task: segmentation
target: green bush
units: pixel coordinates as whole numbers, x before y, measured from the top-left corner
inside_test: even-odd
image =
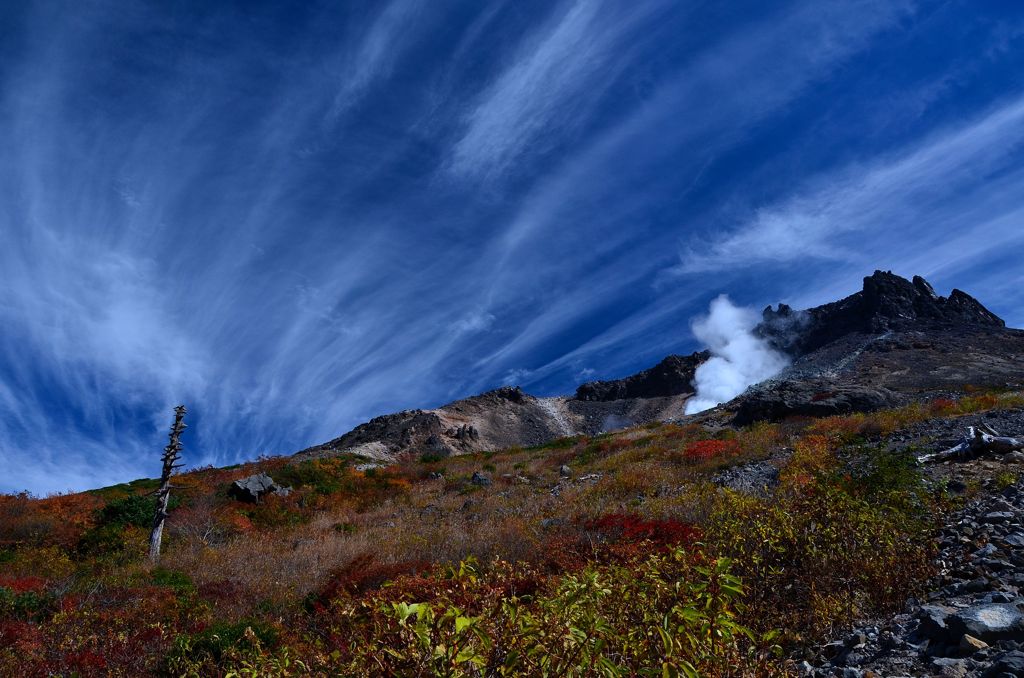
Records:
[[[161,567],[157,567],[151,572],[150,577],[155,585],[170,588],[180,595],[194,594],[195,586],[192,580],[186,573]]]
[[[112,501],[96,512],[95,519],[97,527],[109,526],[114,527],[134,526],[144,528],[150,528],[153,523],[157,502],[155,496],[145,495],[133,495]],[[180,504],[180,500],[172,494],[167,509],[172,510]]]
[[[0,586],[0,618],[32,619],[52,613],[56,607],[56,601],[53,596],[44,592],[27,591],[18,592],[6,587]]]
[[[343,466],[328,465],[316,460],[311,460],[299,463],[286,465],[273,472],[274,479],[280,486],[290,486],[295,488],[306,487],[321,495],[329,495],[346,489],[346,478],[348,474]]]
[[[365,625],[355,632],[361,636],[352,656],[338,668],[343,675],[498,676],[673,676],[726,675],[739,665],[770,674],[769,657],[780,653],[773,641],[775,633],[757,636],[736,621],[745,591],[727,559],[706,560],[699,554],[678,549],[626,565],[592,565],[575,574],[568,574],[532,596],[503,595],[494,589],[490,579],[471,562],[460,563],[454,584],[438,586],[451,592],[423,602],[385,599],[379,602]],[[341,618],[352,619],[356,610],[341,609]],[[342,600],[337,603],[342,607],[366,604]],[[455,600],[472,600],[472,611]]]
[[[265,651],[274,649],[279,643],[279,631],[266,622],[254,620],[244,620],[234,623],[216,623],[198,633],[180,635],[176,637],[166,660],[168,671],[174,675],[209,675],[221,673],[215,669],[225,664],[241,664],[263,656]]]

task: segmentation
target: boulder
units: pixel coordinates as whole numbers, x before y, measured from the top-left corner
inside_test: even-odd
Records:
[[[482,486],[489,486],[492,482],[490,478],[481,472],[478,471],[473,473],[472,477],[470,482],[475,485]]]
[[[959,648],[962,654],[966,656],[972,655],[990,646],[985,642],[968,634],[964,634],[961,638],[959,644]]]
[[[745,425],[758,421],[777,421],[793,415],[820,417],[871,411],[895,405],[899,402],[898,396],[887,388],[855,384],[841,384],[819,379],[771,382],[753,389],[739,398],[739,406],[733,422],[738,425]]]
[[[726,487],[735,491],[761,497],[767,497],[780,483],[780,472],[777,466],[768,461],[761,461],[725,469],[712,476],[712,482],[719,486]]]
[[[919,621],[917,632],[919,637],[933,641],[947,642],[951,635],[948,624],[950,616],[956,612],[955,608],[942,605],[923,605],[917,613]]]
[[[1024,641],[1024,616],[1015,605],[990,603],[974,606],[960,611],[950,616],[947,620],[948,629],[956,638],[966,634],[990,644],[1002,640]]]
[[[1005,653],[994,658],[991,664],[982,675],[985,678],[1001,678],[1004,676],[1024,676],[1024,653],[1018,650],[1014,650]]]
[[[237,500],[252,503],[258,503],[263,496],[272,493],[282,497],[290,494],[292,488],[278,486],[271,477],[265,473],[259,473],[241,479],[235,480],[229,488],[228,494]]]
[[[559,471],[560,477],[564,478],[568,478],[572,476],[572,472],[571,468],[567,465],[561,465]]]

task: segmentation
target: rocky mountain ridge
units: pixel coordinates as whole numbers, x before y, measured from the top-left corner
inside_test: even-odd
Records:
[[[805,355],[850,334],[879,334],[913,328],[955,326],[1005,327],[1005,322],[968,294],[958,289],[953,289],[949,297],[938,296],[928,282],[918,275],[909,281],[891,272],[875,271],[872,275],[864,278],[863,289],[841,300],[799,312],[780,302],[776,309],[769,306],[763,311],[763,321],[755,331],[784,353],[793,356]]]
[[[877,271],[864,279],[863,290],[838,301],[798,312],[785,304],[766,308],[754,333],[794,359],[792,365],[774,378],[753,387],[733,401],[697,417],[737,426],[761,419],[776,420],[795,414],[815,416],[888,407],[929,393],[968,385],[1001,386],[1024,383],[1024,331],[1005,328],[1005,323],[967,293],[954,289],[947,298],[938,295],[927,281],[917,275],[910,281],[890,272]],[[594,381],[580,385],[573,396],[537,398],[516,387],[504,387],[434,408],[409,410],[377,417],[330,441],[297,453],[305,458],[346,453],[384,462],[410,456],[443,456],[511,447],[541,445],[561,436],[590,435],[643,423],[681,419],[686,400],[694,394],[694,372],[711,356],[703,350],[686,356],[670,355],[651,368],[618,380]]]
[[[916,275],[911,282],[889,272],[878,271],[864,279],[863,290],[836,302],[798,312],[783,304],[766,308],[756,333],[794,358],[792,364],[775,377],[754,386],[723,408],[740,425],[759,420],[778,420],[791,415],[818,416],[879,409],[947,390],[959,390],[965,385],[990,388],[1014,387],[1024,382],[1024,331],[1005,327],[1005,322],[968,294],[955,288],[948,298],[937,295],[929,283]]]

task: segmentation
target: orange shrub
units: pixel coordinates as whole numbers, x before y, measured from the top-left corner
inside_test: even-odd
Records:
[[[739,445],[737,441],[733,440],[700,440],[688,444],[683,452],[683,458],[690,460],[705,460],[735,454],[739,451]]]
[[[864,433],[865,416],[860,413],[842,416],[834,416],[821,419],[815,422],[807,429],[809,433],[826,437],[835,441],[840,444],[845,443]]]
[[[947,398],[936,398],[930,402],[928,407],[930,412],[935,415],[942,416],[953,413],[957,407],[957,401]]]

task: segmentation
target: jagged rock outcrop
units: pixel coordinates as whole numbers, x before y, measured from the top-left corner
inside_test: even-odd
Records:
[[[632,398],[652,398],[694,393],[693,381],[696,368],[710,357],[710,352],[702,351],[686,356],[670,355],[653,367],[622,379],[590,382],[581,385],[576,392],[576,399],[583,401],[608,401]]]
[[[798,312],[783,303],[776,308],[768,307],[763,311],[763,321],[757,329],[758,334],[768,339],[775,347],[792,356],[804,355],[852,333],[880,334],[889,331],[925,326],[956,326],[973,325],[1002,328],[1006,323],[965,292],[954,289],[948,298],[937,295],[931,285],[918,275],[908,280],[890,272],[877,271],[864,278],[863,290],[838,301]]]
[[[964,384],[987,387],[1003,387],[1024,382],[1024,331],[1005,328],[1005,322],[968,294],[954,289],[948,298],[937,295],[929,283],[919,276],[910,281],[889,272],[878,271],[864,279],[863,290],[836,302],[798,312],[783,304],[766,308],[756,332],[795,359],[791,365],[773,379],[755,386],[726,406],[737,425],[763,419],[778,420],[792,415],[823,416],[890,407],[935,391],[962,388]]]

